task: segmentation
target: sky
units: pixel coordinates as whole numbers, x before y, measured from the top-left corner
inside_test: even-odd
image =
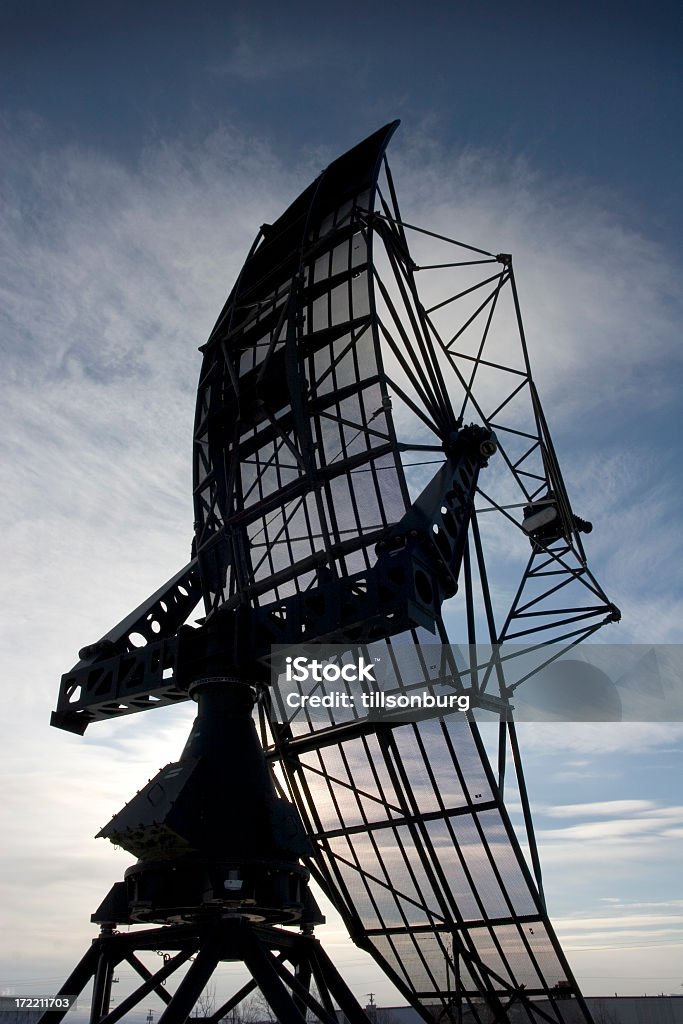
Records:
[[[404,217],[495,252],[513,252],[532,362],[575,508],[596,526],[585,542],[593,570],[625,617],[608,635],[610,643],[682,643],[680,399],[681,162],[681,10],[676,4],[408,3],[148,3],[5,2],[0,9],[0,69],[2,452],[2,801],[0,991],[55,991],[94,933],[88,917],[129,862],[125,854],[91,838],[128,797],[180,751],[192,714],[188,706],[92,727],[82,739],[48,727],[60,677],[76,660],[76,650],[99,636],[185,562],[192,538],[191,437],[199,354],[259,225],[272,220],[336,155],[394,117],[402,122],[389,151]],[[523,725],[520,731],[551,916],[578,978],[587,994],[682,992],[683,900],[679,869],[683,839],[683,725]],[[331,919],[324,941],[362,999],[371,990],[385,1004],[397,998]]]

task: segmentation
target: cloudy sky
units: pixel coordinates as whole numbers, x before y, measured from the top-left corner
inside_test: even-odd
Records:
[[[57,986],[94,934],[88,916],[129,862],[126,855],[91,837],[136,789],[181,750],[191,711],[176,708],[93,728],[82,739],[48,728],[60,675],[74,663],[78,648],[95,639],[187,560],[191,536],[191,433],[199,353],[259,224],[271,220],[334,157],[386,121],[402,118],[390,154],[405,217],[490,250],[513,252],[532,359],[575,506],[596,525],[586,544],[595,574],[625,615],[610,642],[682,642],[680,401],[681,157],[680,9],[672,3],[473,4],[464,2],[289,3],[21,2],[5,0],[0,11],[0,72],[2,432],[2,754],[3,762],[0,989],[49,992]],[[567,728],[525,725],[521,730],[552,918],[587,993],[680,992],[683,903],[679,867],[683,845],[683,726],[673,724]],[[391,1002],[391,990],[331,923],[328,944],[361,997],[371,990]]]

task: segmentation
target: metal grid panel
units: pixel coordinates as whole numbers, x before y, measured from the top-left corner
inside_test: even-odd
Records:
[[[521,531],[519,506],[552,492],[558,496],[565,536],[531,555],[515,602],[495,643],[532,609],[533,630],[563,620],[557,593],[567,585],[587,586],[595,608],[579,608],[589,632],[608,605],[589,574],[529,372],[521,321],[516,353],[505,351],[492,323],[504,295],[516,297],[510,259],[479,251],[459,264],[467,277],[457,292],[427,307],[416,294],[415,273],[389,172],[375,213],[376,162],[357,188],[352,174],[325,191],[325,177],[260,238],[207,346],[198,402],[195,442],[197,545],[209,617],[223,604],[267,603],[319,585],[325,571],[343,577],[374,565],[377,537],[404,514],[422,473],[408,460],[443,460],[442,445],[467,415],[501,432],[503,463],[489,478],[497,498],[482,490],[483,511],[494,509]],[[532,994],[549,996],[546,1011],[527,1005],[529,1019],[563,1020],[551,988],[569,974],[506,814],[474,726],[431,722],[360,732],[336,744],[324,736],[326,730],[305,719],[294,724],[287,738],[273,726],[290,790],[318,847],[312,868],[363,944],[368,947],[415,1003],[434,1000],[448,1006],[456,990],[465,994],[476,1018],[476,999],[483,994],[502,1015],[510,997],[522,1007]],[[491,611],[479,526],[474,522],[472,548],[465,553],[463,592],[471,644],[475,641],[475,620]],[[442,317],[457,307],[462,329],[450,332]],[[299,752],[296,741],[315,732],[318,749]],[[562,574],[561,586],[542,575],[549,565]],[[389,286],[378,268],[379,249],[392,278]]]
[[[394,975],[394,979],[415,1001],[448,1004],[455,998],[454,985],[469,1002],[482,992],[499,1001],[548,995],[557,983],[566,979],[567,966],[549,929],[540,900],[485,764],[475,728],[465,720],[409,723],[368,736],[358,736],[302,754],[289,780],[318,849],[315,862],[349,921],[362,928],[363,942]],[[551,1001],[548,1019],[563,1020]]]
[[[205,599],[209,613],[237,595],[257,604],[277,600],[315,584],[319,565],[342,576],[372,564],[367,549],[374,533],[397,520],[407,507],[407,492],[397,451],[372,308],[370,281],[371,239],[363,220],[372,198],[366,188],[334,207],[308,219],[297,243],[296,260],[286,260],[249,287],[236,287],[207,346],[199,391],[195,438],[195,498],[198,554],[207,585]],[[267,232],[252,258],[269,245]]]

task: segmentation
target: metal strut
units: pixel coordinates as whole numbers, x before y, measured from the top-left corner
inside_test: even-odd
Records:
[[[89,1024],[115,1024],[141,1004],[192,957],[193,961],[173,992],[167,996],[167,1003],[158,1024],[185,1024],[220,962],[244,962],[253,980],[242,987],[220,1009],[233,1008],[258,987],[278,1020],[284,1024],[302,1024],[306,1021],[317,1021],[321,1024],[336,1024],[335,1005],[340,1007],[350,1024],[371,1024],[370,1020],[316,939],[309,933],[298,934],[252,922],[244,918],[233,918],[214,922],[174,925],[129,933],[116,933],[104,928],[58,994],[78,996],[90,981],[94,981]],[[142,967],[134,954],[161,949],[177,951],[175,957],[165,956],[162,966],[154,973],[143,968],[147,978],[116,1007],[110,1008],[110,988],[114,970],[123,961]],[[68,1011],[61,1010],[42,1015],[39,1024],[58,1024]],[[310,990],[310,978],[315,980],[317,998]]]

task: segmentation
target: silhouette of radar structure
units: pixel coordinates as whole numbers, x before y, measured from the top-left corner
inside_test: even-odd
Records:
[[[222,961],[243,962],[250,980],[205,1020],[219,1021],[258,987],[279,1022],[336,1024],[335,1005],[355,1024],[368,1019],[324,948],[324,921],[309,883],[314,882],[339,912],[354,943],[367,952],[424,1020],[584,1022],[591,1018],[548,919],[505,673],[506,644],[572,646],[620,616],[588,569],[580,535],[591,527],[572,511],[530,369],[511,259],[404,222],[385,155],[394,121],[333,162],[274,223],[262,225],[202,354],[193,438],[195,531],[190,563],[104,637],[79,652],[80,662],[63,677],[52,725],[81,734],[93,723],[192,699],[199,709],[181,759],[166,766],[100,832],[137,858],[91,917],[101,931],[61,989],[72,996],[92,982],[91,1024],[112,1024],[140,1008],[154,991],[166,1004],[158,1024],[185,1023]],[[392,669],[367,691],[451,691],[498,718],[497,749],[489,757],[472,712],[399,717],[351,706],[281,715],[277,696],[284,651],[311,657],[322,646],[338,669],[358,658]],[[502,796],[507,764],[522,801],[528,862],[510,821]],[[124,967],[134,978],[133,994],[112,1005],[111,980]],[[459,657],[483,644],[492,652],[484,664]],[[165,952],[156,969],[145,966],[145,951]],[[444,617],[461,647],[449,646]]]

